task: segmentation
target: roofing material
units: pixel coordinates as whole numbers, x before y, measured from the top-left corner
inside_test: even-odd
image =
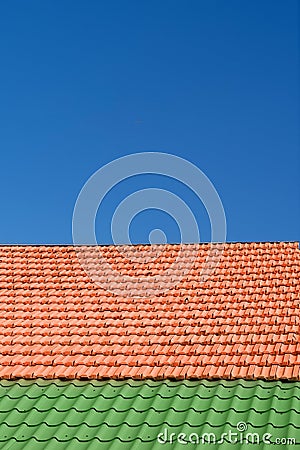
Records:
[[[107,381],[69,381],[36,379],[12,381],[2,380],[0,384],[0,449],[28,450],[61,448],[70,450],[95,449],[123,450],[156,449],[182,449],[184,444],[188,447],[231,450],[232,448],[262,450],[273,448],[272,442],[277,448],[297,448],[300,443],[300,383],[294,383],[238,380],[232,381],[198,381],[155,381],[151,380],[137,381],[130,380],[122,381],[111,380]]]
[[[93,283],[80,265],[73,246],[0,246],[0,378],[82,378],[99,379],[103,378],[208,379],[300,379],[300,350],[299,293],[300,251],[297,243],[240,243],[226,245],[218,266],[212,276],[202,284],[199,280],[199,272],[209,249],[207,244],[195,244],[200,255],[189,272],[173,289],[149,298],[129,298],[115,295]],[[166,245],[157,260],[144,264],[138,261],[146,260],[150,246],[152,253],[155,246],[138,245],[133,248],[110,246],[105,248],[107,260],[112,262],[120,273],[160,273],[180,246]],[[189,262],[191,244],[182,245],[187,266]],[[131,264],[126,257],[127,249],[138,257]],[[178,266],[173,275],[180,277],[183,268]],[[96,247],[90,247],[91,259]]]

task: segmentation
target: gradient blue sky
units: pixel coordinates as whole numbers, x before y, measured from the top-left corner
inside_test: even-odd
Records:
[[[148,151],[173,153],[195,163],[213,182],[223,202],[227,219],[228,241],[271,241],[300,239],[299,122],[299,18],[296,0],[208,1],[139,1],[83,2],[77,1],[20,1],[2,2],[0,8],[0,101],[1,201],[0,243],[64,244],[72,242],[71,225],[73,208],[80,190],[87,179],[99,168],[114,159],[130,153]],[[187,202],[198,220],[202,241],[210,240],[209,220],[204,208],[188,189],[177,182],[150,175],[125,181],[109,193],[97,217],[97,234],[99,243],[110,243],[110,218],[118,203],[130,193],[142,188],[153,186],[169,189]],[[133,242],[147,242],[150,229],[162,227],[170,243],[180,240],[179,231],[174,221],[164,213],[151,210],[136,216],[130,229]]]

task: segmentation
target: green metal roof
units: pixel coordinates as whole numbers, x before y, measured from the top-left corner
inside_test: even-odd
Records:
[[[196,381],[156,381],[150,380],[98,381],[27,380],[22,379],[14,381],[0,380],[0,450],[68,449],[81,450],[107,449],[111,450],[126,449],[130,450],[147,449],[219,449],[223,450],[240,449],[300,449],[300,383],[238,380],[232,381],[219,380],[215,381],[200,380]],[[261,443],[257,445],[248,442],[256,442],[258,437]],[[298,444],[293,443],[294,438]],[[208,437],[211,443],[207,443]]]

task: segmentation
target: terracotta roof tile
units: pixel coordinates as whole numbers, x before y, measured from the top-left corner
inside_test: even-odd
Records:
[[[198,258],[183,279],[170,290],[146,298],[125,297],[108,291],[92,282],[79,263],[75,247],[70,246],[0,246],[0,378],[24,377],[29,378],[41,377],[90,378],[242,378],[289,379],[300,380],[300,351],[299,282],[300,254],[298,243],[237,243],[226,245],[216,270],[203,284],[198,276],[209,249],[208,244],[197,244]],[[141,274],[141,284],[146,290],[145,274],[159,275],[177,255],[180,245],[166,245],[155,262],[129,262],[133,254],[139,261],[150,252],[155,255],[155,246],[140,246],[123,247],[104,246],[103,252],[116,269],[125,276]],[[183,245],[184,261],[174,267],[173,280],[179,280],[192,255],[191,249],[196,245]],[[92,264],[96,247],[85,248]],[[111,286],[118,284],[112,277]],[[103,273],[103,277],[109,278],[109,274]]]

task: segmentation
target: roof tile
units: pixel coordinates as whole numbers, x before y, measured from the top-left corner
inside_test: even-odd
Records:
[[[212,433],[217,437],[227,435],[229,429],[243,439],[244,435],[239,430],[238,425],[244,418],[248,433],[257,433],[261,439],[266,434],[271,433],[273,439],[292,438],[294,442],[286,445],[290,448],[299,445],[299,383],[268,382],[264,381],[253,382],[241,380],[229,381],[220,380],[212,381],[203,380],[174,382],[169,380],[159,381],[148,380],[138,381],[128,380],[120,382],[112,380],[104,381],[69,381],[36,379],[38,380],[1,380],[0,385],[0,436],[1,448],[13,448],[17,450],[29,450],[33,448],[77,449],[120,448],[136,449],[145,448],[159,450],[162,444],[156,439],[161,431],[166,431],[169,437],[172,432],[175,439],[171,447],[176,446],[176,441],[180,433],[200,438]],[[227,442],[226,448],[233,444]]]
[[[202,282],[198,274],[210,248],[208,244],[187,244],[182,246],[184,257],[180,264],[174,266],[172,277],[178,284],[168,291],[143,298],[134,297],[135,287],[130,298],[110,292],[92,282],[78,261],[76,248],[69,246],[0,246],[0,378],[18,377],[117,378],[152,378],[211,378],[220,377],[231,378],[300,379],[299,277],[300,273],[300,251],[297,243],[227,243],[218,266],[208,280]],[[181,246],[166,244],[162,250],[155,246],[109,246],[101,248],[107,259],[121,274],[140,277],[143,288],[148,289],[146,274],[160,275],[175,259]],[[198,250],[198,258],[182,279],[183,269],[188,266],[193,255],[192,248]],[[85,246],[84,250],[93,264],[97,248]],[[158,260],[142,263],[151,252]],[[119,285],[111,277],[111,287]],[[109,274],[103,273],[104,280]]]

